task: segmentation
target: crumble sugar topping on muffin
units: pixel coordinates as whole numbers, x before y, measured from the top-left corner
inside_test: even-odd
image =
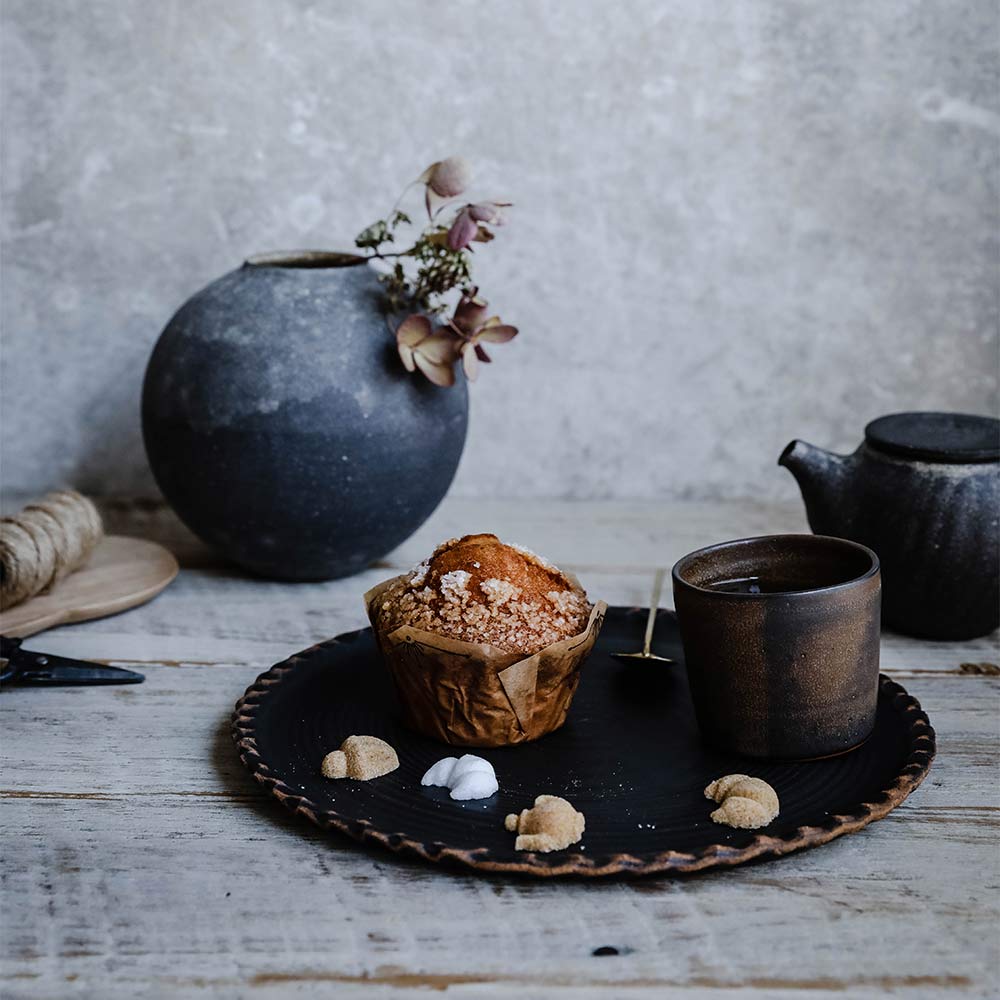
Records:
[[[395,582],[383,595],[378,613],[380,626],[386,633],[404,625],[463,641],[492,645],[506,651],[529,655],[551,644],[583,632],[592,607],[581,587],[543,558],[519,546],[503,544],[494,534],[476,534],[446,541],[437,548],[431,557]]]

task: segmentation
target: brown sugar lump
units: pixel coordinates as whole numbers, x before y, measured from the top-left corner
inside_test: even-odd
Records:
[[[518,834],[515,843],[515,851],[548,852],[567,848],[581,839],[585,829],[585,817],[566,800],[558,796],[541,795],[536,798],[532,808],[522,810],[520,814],[509,814],[505,820],[505,829]]]
[[[717,823],[741,829],[756,829],[767,825],[778,816],[780,807],[778,797],[773,787],[761,779],[742,774],[730,774],[718,779],[707,786],[704,791],[705,797],[719,804],[719,808],[711,813],[710,818]]]
[[[343,742],[340,749],[326,754],[321,765],[321,774],[329,779],[350,778],[358,780],[370,780],[392,772],[399,767],[398,757],[393,747],[377,737],[366,735],[352,735]]]
[[[607,606],[600,601],[593,605],[576,579],[527,549],[503,543],[494,534],[482,533],[446,541],[409,573],[384,582],[365,595],[369,617],[383,656],[397,688],[406,722],[423,734],[455,746],[500,746],[536,739],[563,724],[579,680],[579,670],[594,644]]]

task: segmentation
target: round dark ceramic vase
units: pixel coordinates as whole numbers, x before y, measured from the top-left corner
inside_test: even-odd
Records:
[[[169,321],[153,351],[143,385],[142,418],[145,447],[156,481],[179,516],[201,538],[237,564],[262,575],[289,580],[319,580],[355,574],[405,540],[433,512],[452,482],[464,446],[468,415],[467,387],[461,376],[451,388],[440,388],[402,368],[387,323],[376,273],[357,255],[307,252],[254,258],[192,296]]]

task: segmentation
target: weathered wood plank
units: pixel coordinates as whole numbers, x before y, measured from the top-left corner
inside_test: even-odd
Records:
[[[448,535],[490,528],[577,570],[590,591],[616,604],[645,604],[653,568],[711,541],[769,531],[806,529],[799,508],[764,505],[493,503],[448,501],[418,535],[379,566],[349,580],[303,586],[256,581],[226,569],[158,505],[113,504],[107,509],[112,528],[168,541],[188,568],[158,600],[126,615],[45,633],[34,644],[52,651],[140,665],[149,678],[141,688],[10,690],[0,698],[4,761],[0,795],[1,889],[5,928],[0,994],[19,997],[168,995],[282,997],[294,992],[387,998],[447,990],[449,995],[534,997],[663,996],[763,998],[990,996],[997,973],[1000,797],[997,782],[999,680],[961,673],[961,662],[998,662],[996,635],[970,644],[933,644],[884,635],[882,664],[920,698],[939,732],[940,756],[923,788],[895,814],[863,833],[782,861],[684,880],[586,885],[472,878],[368,852],[289,817],[247,777],[231,748],[227,728],[231,704],[262,668],[318,639],[365,624],[359,596],[369,585],[416,561]],[[618,956],[592,956],[604,944],[619,948]]]
[[[38,995],[57,995],[60,976],[76,975],[85,996],[109,979],[121,986],[149,976],[164,989],[198,986],[198,982],[250,985],[266,976],[310,979],[379,976],[388,964],[407,976],[459,981],[465,976],[542,985],[573,985],[594,981],[672,985],[788,989],[810,982],[833,992],[912,983],[959,991],[989,987],[996,914],[995,849],[986,839],[965,846],[948,822],[936,826],[937,839],[906,840],[903,812],[860,835],[793,858],[740,871],[675,882],[553,886],[456,876],[368,854],[248,802],[178,798],[167,801],[47,801],[32,807],[21,800],[9,811],[21,834],[3,873],[5,898],[22,916],[8,935],[6,972],[40,976]],[[942,843],[980,871],[976,887],[932,871],[942,860]],[[608,963],[590,962],[593,950],[610,944],[623,955]],[[872,867],[876,836],[892,842]]]
[[[589,591],[613,604],[646,606],[654,568],[670,565],[688,550],[725,538],[767,532],[808,530],[800,505],[729,502],[706,504],[689,502],[637,503],[533,501],[466,501],[448,498],[420,531],[375,568],[349,579],[320,584],[284,584],[250,578],[222,565],[160,502],[105,501],[102,508],[111,530],[144,535],[171,547],[189,569],[178,584],[149,607],[80,628],[47,633],[45,640],[54,652],[101,658],[113,655],[138,661],[252,662],[263,666],[321,639],[366,624],[360,597],[364,590],[385,577],[413,565],[445,537],[488,528],[537,549],[577,573]],[[933,671],[961,675],[961,663],[1000,663],[1000,640],[996,634],[968,643],[932,643],[887,633],[883,643],[883,668],[889,672]],[[115,644],[111,654],[105,637]]]
[[[801,503],[764,503],[753,501],[723,501],[708,503],[689,501],[638,502],[517,499],[470,500],[448,496],[421,529],[380,563],[389,567],[407,567],[419,561],[444,538],[491,530],[505,539],[539,550],[556,563],[605,569],[669,566],[683,554],[698,547],[731,538],[786,531],[809,531]],[[145,536],[168,546],[185,565],[211,565],[219,562],[161,502],[105,499],[100,504],[109,532]]]
[[[222,569],[183,569],[180,579],[154,601],[127,614],[46,633],[28,642],[51,652],[92,658],[156,662],[251,663],[263,667],[318,641],[368,624],[361,599],[363,592],[393,571],[378,567],[346,580],[317,584],[286,584],[250,579]],[[882,650],[882,668],[891,673],[931,672],[951,674],[966,680],[975,676],[962,673],[961,663],[1000,662],[996,635],[965,643],[927,643],[886,632]],[[648,603],[652,574],[646,570],[630,572],[581,571],[580,576],[589,593],[612,604],[644,606]],[[667,594],[663,604],[673,603]]]
[[[229,704],[254,672],[246,667],[152,667],[144,689],[12,690],[0,703],[6,747],[2,872],[5,907],[21,915],[8,944],[7,974],[40,976],[17,981],[23,996],[51,995],[72,974],[82,995],[110,978],[123,995],[150,979],[158,990],[226,995],[243,988],[279,995],[281,985],[381,983],[390,992],[433,982],[477,993],[489,982],[512,992],[532,987],[575,991],[589,984],[651,993],[676,988],[739,989],[743,996],[847,991],[853,996],[899,988],[925,996],[974,995],[989,982],[998,912],[996,734],[1000,682],[987,678],[972,687],[935,676],[909,683],[947,737],[929,780],[902,810],[861,834],[779,862],[694,879],[599,885],[546,885],[449,874],[369,852],[296,821],[263,796],[236,761],[226,729]],[[606,944],[628,953],[599,963],[590,952]],[[863,955],[863,962],[844,964],[849,954]]]

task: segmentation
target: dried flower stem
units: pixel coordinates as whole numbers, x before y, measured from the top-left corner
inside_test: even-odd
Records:
[[[391,317],[405,310],[414,312],[395,329],[400,356],[409,371],[420,370],[438,385],[450,385],[454,380],[453,363],[461,356],[467,376],[475,379],[477,361],[490,361],[479,341],[504,342],[517,334],[516,328],[501,324],[499,317],[485,318],[486,302],[478,298],[478,291],[472,280],[472,242],[488,243],[495,237],[489,225],[503,225],[506,202],[489,201],[455,206],[454,199],[463,194],[471,175],[467,162],[457,156],[433,163],[418,179],[403,190],[387,217],[370,225],[357,236],[354,243],[366,252],[368,259],[392,262],[391,268],[379,276],[386,293],[387,311]],[[393,249],[402,226],[413,227],[412,219],[399,207],[407,193],[418,184],[423,184],[428,222],[408,249]],[[446,295],[456,290],[462,296],[453,318],[436,330],[428,317],[438,315],[446,309]],[[460,321],[463,308],[467,311],[474,302],[478,323],[474,328]],[[455,212],[449,224],[442,222],[443,212]]]

